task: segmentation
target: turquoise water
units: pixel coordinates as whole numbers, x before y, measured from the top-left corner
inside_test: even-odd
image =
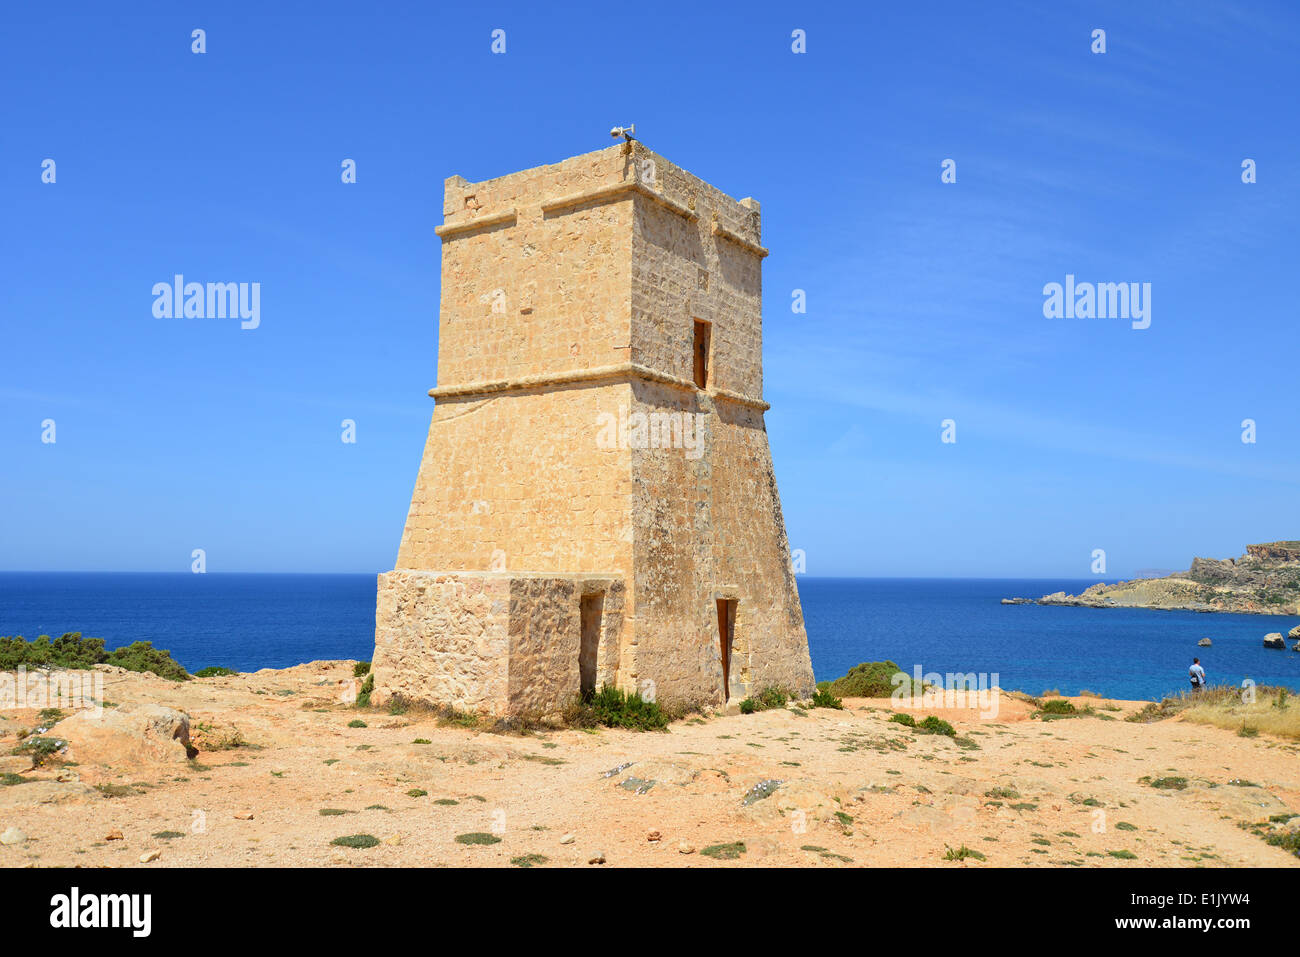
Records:
[[[836,678],[861,660],[891,659],[910,672],[918,664],[924,672],[998,674],[1001,687],[1037,693],[1053,688],[1069,694],[1086,689],[1111,697],[1154,698],[1184,688],[1191,657],[1199,655],[1212,683],[1250,680],[1300,689],[1300,653],[1263,649],[1263,635],[1296,627],[1300,618],[1159,611],[1000,605],[1001,597],[1035,597],[1058,590],[1076,593],[1096,580],[839,579],[798,578],[816,678]],[[66,573],[0,573],[0,635],[59,635],[68,630],[106,639],[110,648],[144,639],[169,650],[190,670],[216,664],[240,670],[287,666],[315,659],[372,657],[375,575],[301,575]],[[1215,641],[1209,649],[1195,646],[1201,636]]]

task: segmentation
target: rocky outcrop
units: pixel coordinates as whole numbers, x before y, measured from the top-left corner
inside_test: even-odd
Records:
[[[1270,633],[1264,638],[1263,643],[1264,647],[1272,649],[1285,650],[1285,641],[1280,633]]]
[[[99,764],[111,766],[163,763],[182,763],[197,753],[190,743],[188,715],[178,710],[148,703],[127,703],[115,708],[81,711],[53,726],[47,734],[68,741],[67,757],[82,764]]]
[[[1234,559],[1195,558],[1187,571],[1159,578],[1142,578],[1110,584],[1098,583],[1076,596],[1058,592],[1039,598],[1039,604],[1091,607],[1139,607],[1160,609],[1281,615],[1300,615],[1300,542],[1281,542],[1268,545],[1251,545],[1245,555]],[[1300,641],[1300,634],[1292,635]]]
[[[1300,541],[1287,541],[1247,546],[1247,555],[1258,559],[1284,561],[1300,561]]]
[[[1212,641],[1209,637],[1205,637],[1200,639],[1197,643],[1199,647],[1212,647]]]

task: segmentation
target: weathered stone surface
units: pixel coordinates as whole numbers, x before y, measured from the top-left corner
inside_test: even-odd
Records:
[[[1197,643],[1199,647],[1211,647],[1213,643],[1211,639],[1206,637],[1200,639]]]
[[[1280,633],[1269,633],[1263,640],[1263,645],[1267,648],[1285,650],[1285,641]]]
[[[16,808],[71,803],[81,803],[101,798],[98,792],[89,786],[73,782],[67,783],[47,780],[31,782],[14,786],[0,787],[0,808]]]
[[[807,643],[763,418],[760,211],[753,199],[738,202],[635,142],[478,183],[452,176],[445,188],[437,402],[394,571],[380,577],[376,615],[375,704],[395,696],[493,713],[556,710],[585,683],[640,691],[657,699],[720,703],[773,683],[807,695],[814,688]],[[736,601],[725,689],[718,601]],[[601,597],[599,643],[583,642],[581,603]],[[708,324],[706,382],[696,385],[697,322]]]
[[[128,703],[116,708],[81,711],[61,721],[50,729],[48,735],[68,740],[68,758],[83,764],[99,764],[113,766],[167,762],[183,762],[193,754],[189,736],[189,719],[186,714],[175,709],[153,704]]]

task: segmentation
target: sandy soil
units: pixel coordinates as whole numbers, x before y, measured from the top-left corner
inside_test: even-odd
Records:
[[[529,854],[546,858],[539,866],[582,865],[601,853],[609,866],[1299,866],[1297,858],[1268,845],[1241,825],[1300,810],[1300,746],[1175,720],[1143,725],[1119,720],[1139,703],[1091,701],[1099,716],[1042,721],[1025,702],[1003,695],[995,719],[962,708],[936,712],[956,726],[959,738],[920,734],[891,721],[890,701],[848,700],[845,709],[718,715],[675,723],[667,733],[571,730],[513,737],[439,725],[432,717],[350,709],[339,695],[352,676],[351,662],[316,662],[289,669],[177,684],[113,669],[106,675],[105,699],[113,704],[144,700],[189,713],[197,741],[238,730],[250,746],[201,753],[195,761],[107,767],[86,763],[21,773],[34,782],[0,788],[0,832],[16,826],[28,839],[0,848],[0,866],[505,866]],[[17,728],[34,726],[36,713],[8,712],[0,722],[0,753],[9,754]],[[366,850],[331,846],[333,837],[370,834],[382,842]],[[731,861],[703,855],[706,846],[742,841],[746,851]],[[1140,778],[1188,777],[1184,790],[1155,789]],[[489,846],[457,843],[455,837],[476,831],[500,838]],[[946,850],[966,845],[987,858],[944,861]],[[94,785],[126,785],[132,793],[108,797]],[[1,770],[15,772],[20,759],[5,756]],[[348,728],[358,716],[369,726]]]

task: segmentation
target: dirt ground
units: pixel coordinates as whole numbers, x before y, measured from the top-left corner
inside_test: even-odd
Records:
[[[238,744],[186,759],[107,766],[86,762],[27,770],[20,757],[3,757],[0,769],[25,781],[0,787],[0,832],[21,831],[22,841],[0,845],[0,866],[586,866],[602,856],[607,866],[1097,866],[1298,866],[1300,860],[1256,836],[1244,826],[1300,811],[1300,745],[1172,720],[1146,724],[1123,721],[1140,703],[1071,699],[1095,708],[1095,715],[1044,721],[1027,702],[1001,695],[995,718],[965,708],[934,712],[954,724],[958,736],[924,735],[892,721],[889,700],[847,699],[844,711],[788,709],[687,719],[664,733],[565,730],[514,736],[441,725],[431,716],[349,708],[341,693],[351,682],[352,662],[316,662],[288,669],[181,683],[109,668],[103,693],[107,703],[152,702],[185,711],[198,745]],[[6,712],[0,723],[0,754],[10,754],[17,729],[34,727],[37,712]],[[333,838],[371,834],[376,847],[332,846]],[[1170,777],[1188,779],[1183,789],[1153,787],[1147,781]],[[469,833],[488,843],[459,843]],[[710,850],[739,841],[745,849]]]

